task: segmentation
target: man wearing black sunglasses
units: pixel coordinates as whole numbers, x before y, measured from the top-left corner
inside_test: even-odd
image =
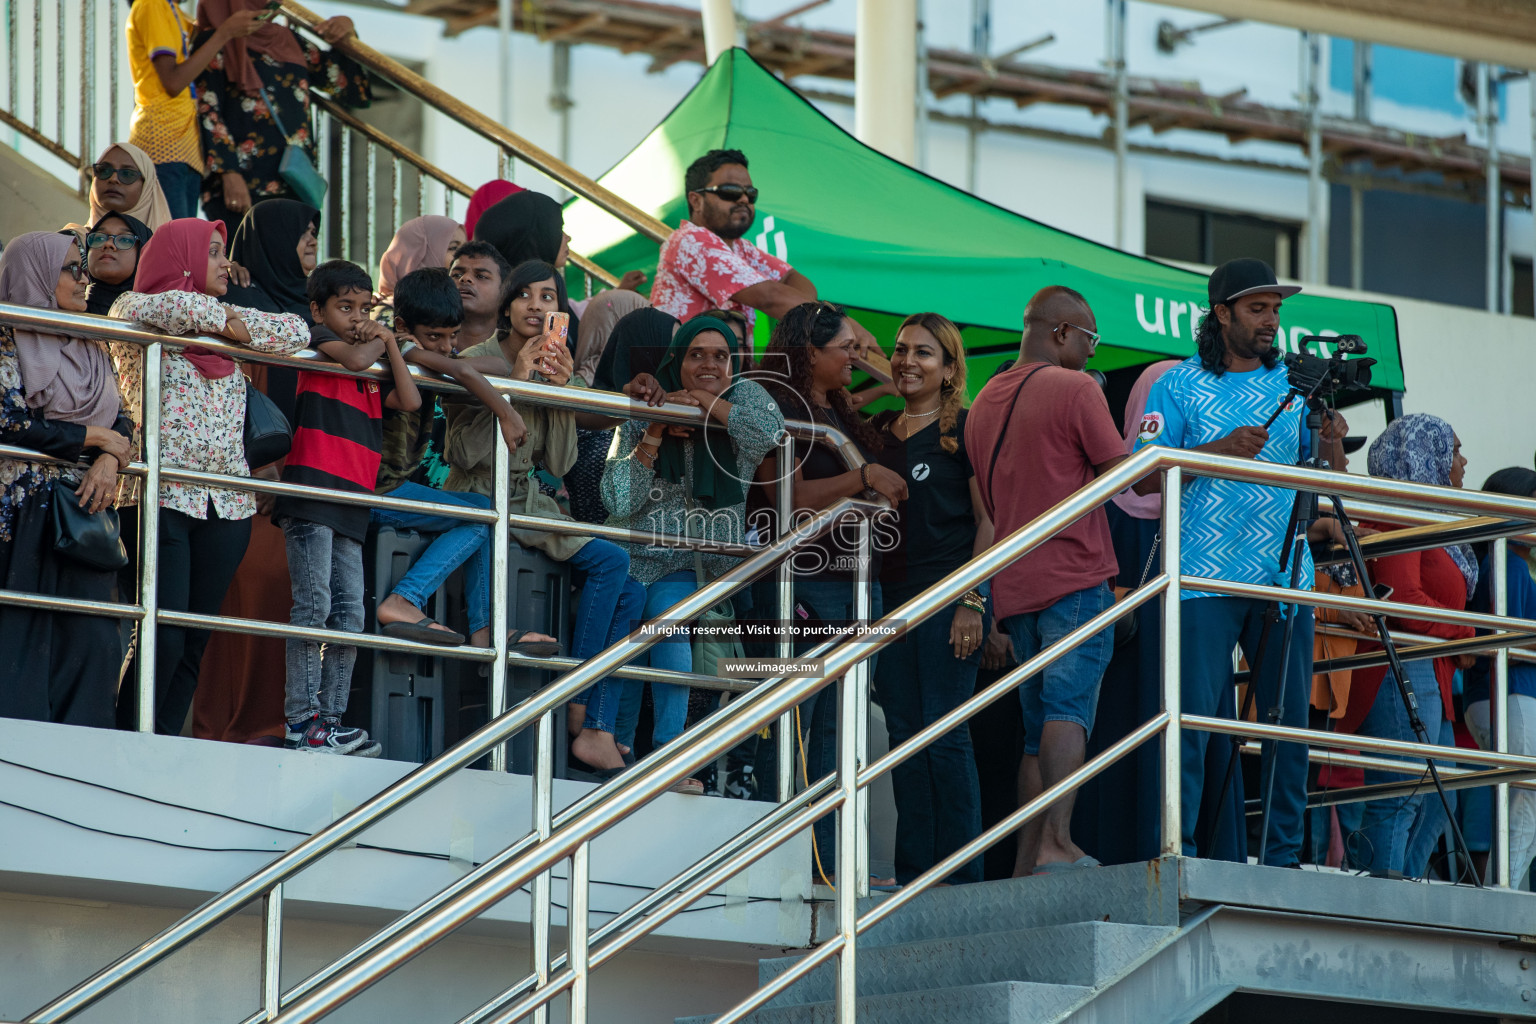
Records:
[[[714,307],[743,313],[750,328],[758,309],[778,319],[797,305],[819,298],[814,283],[783,260],[761,250],[743,237],[754,224],[759,190],[753,186],[746,155],[738,150],[712,150],[689,165],[685,178],[689,215],[662,247],[651,299],[655,307],[684,321]],[[869,332],[850,320],[862,352],[877,344]]]

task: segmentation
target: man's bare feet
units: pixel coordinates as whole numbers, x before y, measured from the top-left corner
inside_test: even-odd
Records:
[[[376,608],[376,619],[380,626],[397,622],[415,624],[427,617],[423,610],[413,605],[397,594],[391,594]],[[430,624],[430,628],[450,633],[454,631],[435,621]]]
[[[571,742],[571,753],[586,764],[598,769],[621,769],[626,766],[622,754],[612,734],[598,730],[584,728]]]

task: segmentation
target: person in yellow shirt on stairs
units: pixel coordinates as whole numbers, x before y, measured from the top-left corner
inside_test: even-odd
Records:
[[[250,36],[264,24],[256,10],[237,11],[227,19],[194,51],[191,44],[198,33],[197,23],[172,0],[133,0],[126,25],[126,38],[135,99],[128,140],[150,155],[173,218],[196,217],[201,182],[205,169],[192,83],[228,42]]]

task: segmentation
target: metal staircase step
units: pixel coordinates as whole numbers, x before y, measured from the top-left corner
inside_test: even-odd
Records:
[[[902,910],[860,936],[860,949],[972,934],[987,926],[1002,930],[1017,922],[1045,926],[1086,921],[1108,921],[1127,924],[1174,926],[1180,921],[1177,870],[1172,860],[1160,860],[1047,875],[933,889],[916,897]],[[883,896],[861,901],[860,914],[876,904]],[[818,931],[818,941],[831,937]]]
[[[865,996],[857,999],[857,1017],[861,1024],[1045,1024],[1081,1002],[1091,990],[1081,986],[1011,981]],[[745,1018],[742,1024],[836,1024],[835,1003],[829,1000],[809,1004],[763,1009]],[[677,1019],[676,1024],[708,1024],[717,1018],[712,1015]]]
[[[966,935],[881,947],[859,949],[857,987],[859,994],[873,996],[1014,981],[1051,985],[1092,987],[1108,980],[1173,930],[1164,927],[1081,920],[1075,923],[1014,931]],[[834,998],[836,964],[828,962],[801,979],[770,1003],[771,1008],[810,1004]],[[759,984],[766,984],[798,962],[799,957],[760,960]]]

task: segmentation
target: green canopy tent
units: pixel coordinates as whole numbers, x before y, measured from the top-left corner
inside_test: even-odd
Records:
[[[1005,210],[887,157],[857,141],[741,49],[722,55],[688,94],[640,144],[599,180],[603,185],[672,226],[688,215],[682,180],[688,163],[712,148],[742,149],[761,195],[749,240],[787,260],[814,281],[821,296],[850,307],[889,349],[898,318],[915,310],[935,310],[963,326],[973,394],[999,362],[1016,354],[1023,306],[1036,289],[1063,284],[1082,292],[1094,309],[1103,340],[1090,366],[1106,371],[1194,353],[1194,330],[1206,300],[1205,276],[1099,244]],[[1369,343],[1376,393],[1404,388],[1394,310],[1387,305],[1303,294],[1285,300],[1281,345],[1288,353],[1306,335],[1359,334]],[[574,248],[615,272],[639,269],[654,274],[658,247],[585,199],[566,207],[565,224]]]

